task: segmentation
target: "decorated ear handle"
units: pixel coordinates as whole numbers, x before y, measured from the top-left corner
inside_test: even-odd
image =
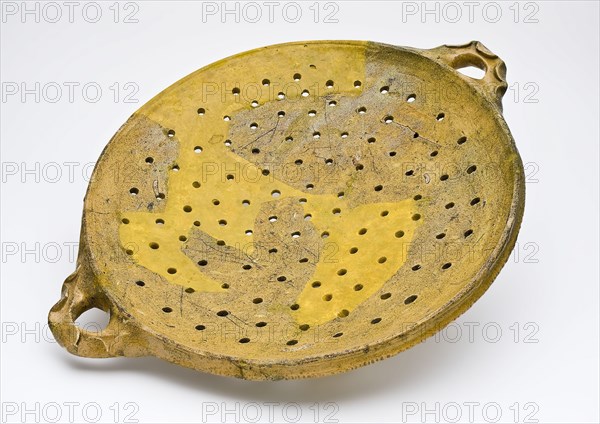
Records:
[[[78,266],[76,271],[66,279],[63,285],[62,297],[52,308],[48,316],[49,326],[57,342],[73,354],[79,356],[101,358],[120,356],[143,356],[148,355],[143,340],[144,333],[130,322],[110,302],[94,282],[92,278],[87,278],[87,274],[82,266]],[[99,331],[92,331],[79,326],[74,322],[82,313],[93,308],[98,308],[110,313],[110,320],[106,328]],[[137,339],[135,343],[131,343],[133,338]]]
[[[477,79],[470,77],[458,72],[458,74],[472,85],[484,96],[502,111],[502,98],[506,91],[508,86],[506,79],[506,67],[504,61],[485,47],[480,41],[473,41],[467,44],[454,46],[455,45],[445,45],[427,50],[421,50],[422,54],[436,61],[444,64],[456,70],[469,66],[473,66],[482,70],[485,72],[483,78]]]

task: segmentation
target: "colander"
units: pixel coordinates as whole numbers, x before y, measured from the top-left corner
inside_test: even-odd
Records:
[[[515,243],[524,207],[523,165],[501,112],[501,99],[507,87],[505,63],[478,42],[424,50],[360,41],[310,41],[270,46],[228,57],[188,75],[145,104],[119,129],[99,158],[85,198],[79,255],[75,272],[65,280],[61,300],[50,310],[49,324],[57,341],[73,354],[86,357],[155,356],[196,370],[253,380],[315,377],[346,371],[393,355],[437,332],[471,306],[493,282]],[[91,307],[110,312],[109,324],[101,332],[78,327],[73,321]],[[483,79],[474,79],[457,71],[471,65],[485,71]]]

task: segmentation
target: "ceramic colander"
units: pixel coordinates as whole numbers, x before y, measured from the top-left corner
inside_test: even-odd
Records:
[[[506,89],[504,62],[478,42],[423,50],[356,41],[312,41],[270,46],[235,55],[196,71],[160,93],[129,118],[106,147],[97,164],[86,195],[77,270],[64,282],[62,299],[50,310],[49,322],[57,341],[73,354],[87,357],[154,356],[201,371],[247,379],[286,379],[321,376],[349,370],[398,353],[441,329],[472,305],[493,282],[515,243],[524,207],[523,165],[501,113],[501,99]],[[95,307],[111,313],[108,326],[98,333],[73,324],[81,313]],[[470,64],[486,72],[479,81],[456,71]]]

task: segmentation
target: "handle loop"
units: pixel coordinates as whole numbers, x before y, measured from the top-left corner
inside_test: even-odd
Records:
[[[504,61],[488,49],[479,41],[473,41],[463,45],[445,45],[432,49],[423,51],[426,55],[432,59],[445,64],[456,70],[470,66],[476,67],[484,71],[485,75],[480,79],[473,78],[458,72],[459,76],[474,86],[487,98],[502,111],[502,98],[506,91],[508,86],[506,79],[506,67]]]
[[[48,318],[49,326],[58,343],[72,353],[78,356],[101,358],[121,356],[142,356],[146,354],[141,337],[136,337],[135,343],[130,343],[135,335],[140,333],[136,326],[130,321],[124,319],[121,313],[112,306],[106,296],[93,282],[93,278],[87,278],[85,270],[79,265],[75,272],[66,279],[63,285],[61,298],[51,309]],[[93,308],[101,309],[110,314],[109,324],[99,332],[83,329],[74,322],[82,313]]]

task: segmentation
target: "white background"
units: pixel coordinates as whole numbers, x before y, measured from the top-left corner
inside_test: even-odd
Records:
[[[292,422],[300,412],[302,422],[332,421],[358,423],[421,421],[438,422],[453,421],[460,412],[460,422],[492,422],[500,411],[500,422],[598,422],[598,361],[599,319],[598,280],[599,7],[597,2],[476,3],[471,19],[467,3],[337,2],[336,23],[323,21],[334,6],[316,5],[321,12],[316,23],[313,2],[301,2],[302,18],[294,24],[292,9],[283,17],[281,1],[270,23],[267,6],[262,2],[263,19],[253,24],[254,12],[240,4],[239,23],[234,15],[203,15],[202,2],[137,1],[133,6],[120,5],[116,24],[113,1],[101,4],[102,18],[93,24],[94,10],[78,3],[70,23],[67,4],[58,2],[63,18],[52,24],[56,11],[30,1],[26,7],[40,9],[40,23],[34,15],[22,15],[23,3],[3,2],[1,37],[2,270],[1,281],[2,358],[1,378],[3,422],[42,422],[51,420],[89,422],[101,411],[100,422],[124,422],[127,414],[140,422],[173,423],[216,421],[246,422],[261,414],[261,421]],[[480,40],[507,63],[510,88],[504,99],[505,117],[520,150],[528,177],[525,216],[515,252],[489,291],[444,333],[392,358],[342,375],[305,381],[255,383],[203,374],[151,358],[95,360],[74,357],[54,343],[46,326],[47,311],[59,299],[61,283],[75,268],[69,245],[78,241],[82,201],[91,164],[120,125],[155,94],[196,69],[234,53],[269,44],[306,39],[359,39],[423,48]],[[103,88],[101,98],[94,104],[92,88],[85,99],[81,86],[90,82]],[[13,87],[33,89],[34,95],[9,94]],[[55,83],[63,88],[62,98],[53,104]],[[65,83],[78,83],[71,103]],[[138,23],[122,22],[131,12]],[[135,89],[134,104],[123,101]],[[35,84],[40,82],[39,101],[35,99]],[[422,14],[424,8],[440,11]],[[121,91],[115,100],[116,82]]]

